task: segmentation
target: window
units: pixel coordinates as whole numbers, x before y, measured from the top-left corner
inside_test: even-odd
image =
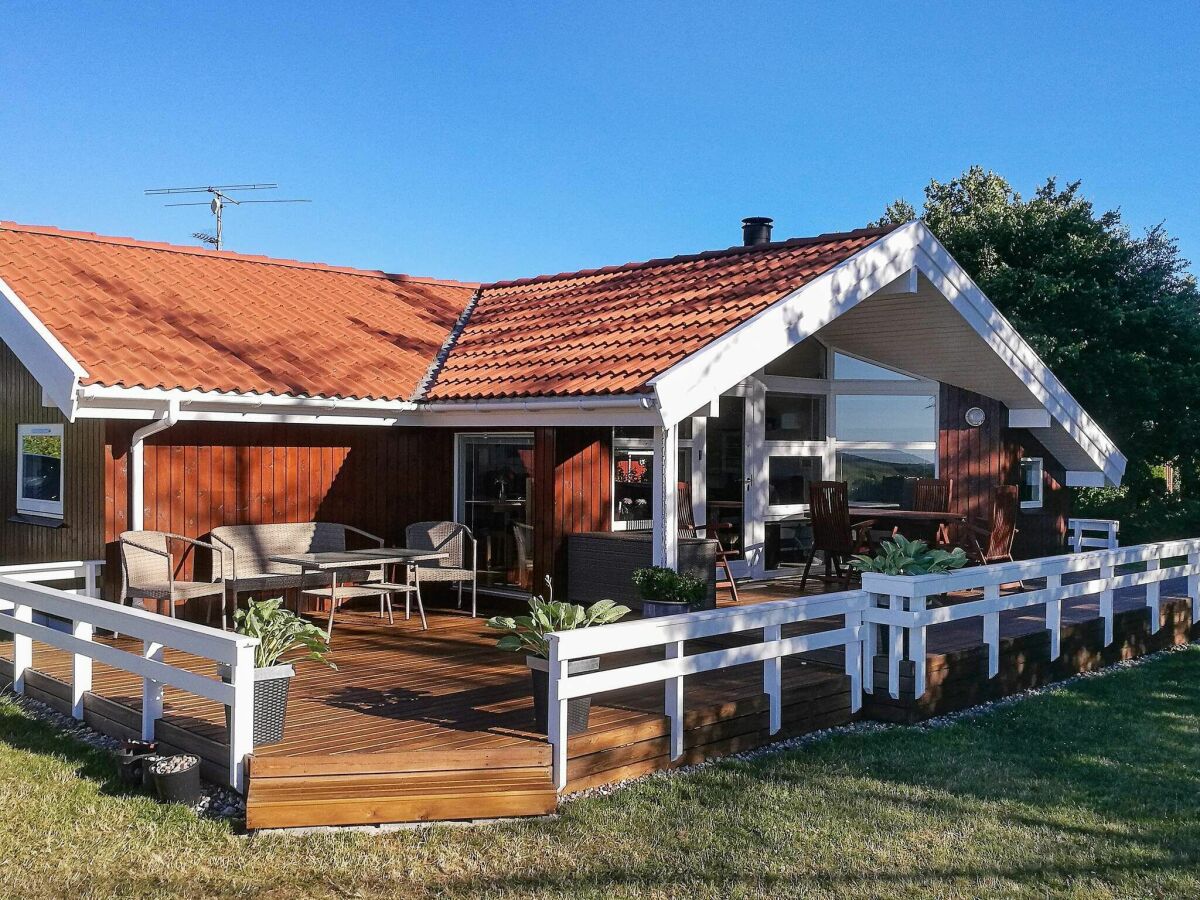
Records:
[[[1019,479],[1019,493],[1020,505],[1022,509],[1040,509],[1043,504],[1043,485],[1044,463],[1042,458],[1022,458],[1020,462]]]
[[[615,427],[613,434],[614,483],[613,496],[613,530],[648,530],[652,527],[653,471],[654,448],[652,427]],[[679,423],[678,477],[680,481],[690,482],[692,469],[691,458],[693,423],[691,418],[686,418]]]
[[[63,427],[59,425],[19,425],[17,440],[17,513],[58,517],[63,517]]]
[[[840,442],[936,443],[936,398],[929,395],[890,395],[838,394],[835,401],[835,436]]]
[[[834,352],[833,376],[834,380],[884,380],[913,381],[912,377],[888,368],[839,352]]]
[[[768,502],[770,506],[796,506],[810,503],[808,487],[811,482],[821,480],[821,459],[817,457],[771,456],[768,459],[768,485],[769,497]]]
[[[476,563],[480,585],[528,591],[532,589],[532,569],[533,523],[530,514],[533,460],[533,435],[517,433],[495,434],[460,434],[457,438],[456,492],[458,521],[470,528],[477,543]]]
[[[838,480],[847,481],[849,501],[855,503],[897,505],[901,502],[905,478],[931,478],[935,476],[935,450],[901,449],[872,450],[868,449],[839,449],[837,455]]]
[[[770,441],[823,441],[825,437],[825,397],[787,394],[768,392],[765,399],[765,440]]]

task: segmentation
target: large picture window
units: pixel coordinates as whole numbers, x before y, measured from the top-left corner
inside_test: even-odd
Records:
[[[17,513],[61,518],[63,514],[64,473],[63,468],[63,427],[59,425],[19,425],[17,437]]]
[[[456,490],[458,521],[470,528],[477,542],[478,579],[480,585],[529,591],[532,587],[533,557],[533,531],[530,510],[533,482],[533,439],[531,435],[518,433],[460,434],[457,439]]]

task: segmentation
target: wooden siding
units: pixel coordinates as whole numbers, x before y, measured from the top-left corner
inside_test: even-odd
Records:
[[[40,386],[7,345],[0,343],[0,514],[0,565],[47,561],[102,558],[104,549],[103,518],[104,501],[102,456],[103,423],[89,420],[70,424],[57,408],[43,406]],[[64,514],[62,527],[54,528],[8,521],[16,513],[17,427],[21,424],[60,424],[64,426]]]
[[[564,591],[567,580],[567,536],[573,533],[610,530],[612,494],[611,428],[535,428],[535,484],[534,491],[535,591],[540,590],[545,575],[549,575]]]
[[[1007,407],[994,399],[949,385],[943,385],[940,392],[939,463],[941,477],[954,479],[954,509],[982,522],[990,521],[992,497],[995,485],[1017,483],[1021,456],[1041,456],[1044,460],[1044,502],[1041,510],[1020,510],[1018,514],[1018,533],[1014,546],[1015,556],[1024,558],[1064,552],[1071,497],[1061,464],[1026,430],[1007,428]],[[966,425],[965,414],[970,407],[980,407],[986,415],[984,424],[976,428]]]
[[[441,429],[206,423],[185,422],[146,441],[144,528],[201,537],[220,525],[308,521],[331,521],[353,525],[384,537],[390,543],[403,543],[404,526],[418,520],[452,518],[453,431]],[[106,433],[103,526],[111,561],[115,562],[115,540],[128,526],[128,467],[130,438],[138,423],[110,422]],[[110,564],[105,586],[115,591],[115,566]],[[190,563],[185,560],[180,571],[190,571]]]

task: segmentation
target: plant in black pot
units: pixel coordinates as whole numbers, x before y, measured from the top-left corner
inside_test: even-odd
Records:
[[[638,569],[633,573],[632,580],[643,600],[642,616],[654,617],[684,613],[700,607],[707,595],[707,584],[701,579],[694,576],[678,573],[669,568],[654,566]]]
[[[618,605],[611,600],[602,600],[587,608],[554,600],[551,580],[547,576],[548,599],[533,597],[529,599],[530,614],[513,617],[497,616],[486,621],[488,627],[505,632],[497,642],[498,649],[525,653],[532,680],[536,731],[544,734],[548,732],[549,652],[548,634],[555,632],[614,623],[630,612],[628,607]],[[590,711],[590,696],[568,700],[568,734],[577,734],[587,730]],[[570,660],[567,674],[572,675],[598,670],[598,658]]]
[[[307,660],[321,663],[335,670],[336,666],[329,658],[328,633],[283,607],[282,597],[259,601],[251,601],[246,608],[237,610],[234,616],[235,632],[259,639],[255,653],[254,690],[254,745],[261,746],[280,742],[283,738],[290,681],[295,675],[294,663]],[[222,673],[227,681],[231,674],[226,667]],[[227,728],[230,723],[230,709],[226,707]]]

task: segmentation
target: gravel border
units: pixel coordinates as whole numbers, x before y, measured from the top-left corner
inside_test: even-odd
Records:
[[[668,779],[704,770],[728,761],[747,761],[795,750],[842,735],[864,734],[896,730],[926,731],[949,727],[958,723],[979,718],[1037,696],[1056,693],[1074,684],[1140,666],[1172,654],[1200,645],[1200,641],[1193,641],[1127,660],[1122,660],[1101,668],[1078,673],[1062,680],[1026,690],[958,711],[931,718],[914,724],[901,724],[872,721],[863,721],[821,730],[749,750],[669,770],[658,770],[629,780],[579,791],[560,798],[560,812],[563,804],[586,798],[610,796],[631,786],[658,779]]]
[[[66,715],[39,701],[6,688],[0,691],[0,696],[11,701],[30,716],[51,726],[68,736],[90,747],[110,754],[115,757],[122,746],[122,741],[97,731],[71,716]],[[190,809],[199,816],[211,819],[245,819],[244,799],[229,787],[202,781],[203,797]]]

